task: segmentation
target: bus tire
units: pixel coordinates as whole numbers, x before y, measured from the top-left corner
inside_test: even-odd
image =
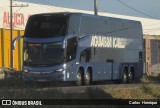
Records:
[[[127,83],[127,73],[125,72],[123,72],[122,79],[122,83],[125,84]]]
[[[85,85],[90,85],[91,83],[91,73],[89,69],[88,68],[86,75],[85,73],[84,82]]]
[[[83,76],[82,71],[83,70],[79,69],[77,75],[76,85],[79,86],[83,85]]]
[[[128,72],[127,77],[127,83],[131,84],[133,81],[133,73],[132,72]]]

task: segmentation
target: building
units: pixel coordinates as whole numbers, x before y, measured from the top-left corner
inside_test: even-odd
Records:
[[[146,65],[146,70],[147,74],[159,74],[160,72],[160,34],[159,36],[151,35],[144,35],[145,41],[144,40],[145,44],[145,54],[146,54],[145,58],[146,62],[145,61]]]

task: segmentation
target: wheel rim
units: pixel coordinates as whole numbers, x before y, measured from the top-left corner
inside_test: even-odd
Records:
[[[80,86],[81,84],[82,86],[82,75],[80,71],[77,73],[77,78],[76,85]]]
[[[125,72],[123,74],[123,82],[124,84],[127,83],[127,76]]]
[[[91,77],[89,72],[88,70],[85,76],[85,85],[90,85],[91,83]]]
[[[133,76],[131,71],[130,73],[129,71],[128,78],[128,83],[132,83]]]
[[[78,72],[77,77],[78,81],[81,81],[81,74],[79,73]]]

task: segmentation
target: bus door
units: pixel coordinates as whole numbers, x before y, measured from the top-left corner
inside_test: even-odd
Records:
[[[110,80],[113,80],[113,75],[114,77],[113,72],[114,64],[113,66],[114,62],[114,60],[108,59],[107,60],[107,65],[110,64],[108,65],[110,66],[106,66],[110,68],[110,76],[109,74],[110,77],[106,79]]]
[[[113,67],[112,70],[113,68],[112,75],[112,80],[117,80],[121,78],[120,71],[121,67],[120,69],[121,65],[120,63],[113,63]]]

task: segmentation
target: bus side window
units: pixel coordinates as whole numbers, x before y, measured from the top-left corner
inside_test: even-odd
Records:
[[[88,49],[83,50],[80,55],[80,61],[83,62],[89,62],[91,58],[91,48],[86,48]]]
[[[76,37],[74,37],[72,38],[67,40],[67,62],[68,62],[76,58],[77,46],[77,42]]]

